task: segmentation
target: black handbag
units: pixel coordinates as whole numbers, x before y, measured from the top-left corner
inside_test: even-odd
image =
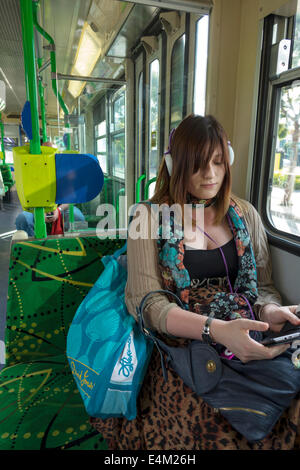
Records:
[[[175,297],[179,305],[183,308],[183,304],[176,294],[167,290],[156,290],[145,295],[137,309],[139,325],[145,337],[153,341],[161,356],[161,361],[164,380],[168,380],[164,359],[171,368],[182,378],[183,382],[209,405],[216,409],[229,421],[231,425],[249,441],[254,442],[262,439],[269,434],[283,412],[287,408],[300,389],[300,370],[295,369],[291,360],[292,354],[290,349],[271,360],[257,360],[243,363],[236,357],[230,360],[219,356],[215,348],[199,340],[193,340],[185,347],[170,347],[145,326],[143,312],[146,300],[151,295],[158,292],[169,294]]]

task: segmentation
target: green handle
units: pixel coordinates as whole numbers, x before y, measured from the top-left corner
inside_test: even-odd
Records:
[[[137,203],[140,202],[141,198],[141,184],[142,180],[146,178],[146,176],[147,175],[143,174],[138,178],[136,185],[136,201]]]
[[[153,183],[157,178],[155,177],[147,181],[145,188],[144,195],[145,199],[147,200],[149,196],[149,188],[152,182]]]

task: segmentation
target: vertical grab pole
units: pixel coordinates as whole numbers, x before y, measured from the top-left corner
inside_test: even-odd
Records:
[[[39,77],[38,80],[38,85],[40,100],[41,115],[42,125],[42,133],[43,143],[47,142],[48,140],[47,134],[46,115],[45,107],[44,90],[41,77]],[[43,62],[43,58],[38,58],[38,65],[39,69],[42,66]]]
[[[41,154],[39,131],[39,123],[38,104],[37,87],[36,70],[35,49],[33,27],[33,15],[32,0],[20,0],[20,5],[23,43],[25,70],[25,75],[27,98],[30,103],[32,126],[32,140],[30,140],[30,154],[37,155]],[[47,236],[46,226],[43,207],[36,207],[34,211],[35,226],[34,228],[36,238],[46,238]]]
[[[1,148],[3,155],[3,159],[2,163],[5,164],[5,156],[4,139],[4,126],[2,120],[2,115],[0,111],[0,124],[1,140]]]
[[[64,112],[66,116],[69,116],[69,112],[67,107],[64,102],[58,90],[56,74],[57,74],[56,67],[56,57],[55,44],[53,39],[41,26],[38,22],[37,13],[37,8],[40,6],[38,0],[33,3],[33,21],[34,25],[37,30],[49,43],[48,49],[50,50],[51,77],[52,87],[54,93],[58,101],[60,106]],[[74,208],[73,204],[69,204],[69,217],[70,229],[72,230],[74,226]],[[71,150],[71,143],[70,134],[67,134],[67,150]],[[70,128],[69,120],[65,125],[66,128]]]

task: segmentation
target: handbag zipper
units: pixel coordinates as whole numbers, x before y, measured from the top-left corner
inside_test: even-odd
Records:
[[[238,407],[221,407],[219,408],[214,408],[214,410],[217,414],[220,411],[244,411],[254,413],[262,416],[266,416],[268,415],[264,412],[248,408]]]

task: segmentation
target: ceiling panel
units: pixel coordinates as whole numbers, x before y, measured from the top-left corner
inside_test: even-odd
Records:
[[[6,83],[6,105],[5,114],[20,114],[23,104],[26,98],[24,82],[25,82],[22,40],[19,0],[0,0],[0,7],[0,79],[6,81],[5,76],[12,88]]]
[[[24,62],[20,10],[20,0],[0,0],[0,79],[5,81],[6,77],[11,87],[6,83],[6,108],[3,114],[7,116],[14,115],[19,116],[26,100]],[[57,70],[62,73],[70,73],[82,27],[87,16],[90,6],[90,0],[40,0],[40,24],[54,39],[56,46]],[[43,74],[43,80],[47,85],[45,92],[47,104],[47,113],[57,115],[57,108],[56,99],[51,87],[50,66]],[[50,57],[49,52],[42,49],[46,60]],[[48,43],[40,36],[43,45]],[[59,83],[59,88],[62,89],[64,83]]]

